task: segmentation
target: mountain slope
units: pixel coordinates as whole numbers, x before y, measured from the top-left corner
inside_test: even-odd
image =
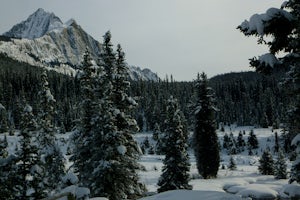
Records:
[[[54,29],[61,29],[63,28],[63,24],[61,20],[56,16],[52,13],[46,12],[43,9],[39,8],[39,9],[27,18],[27,20],[23,21],[20,23],[14,26],[7,32],[3,34],[4,36],[17,38],[21,38],[34,39],[40,37],[44,35],[48,32]]]
[[[14,26],[0,38],[0,53],[4,53],[8,56],[19,61],[25,62],[32,65],[50,68],[62,73],[73,75],[80,64],[82,59],[82,56],[87,49],[95,60],[98,60],[101,50],[101,44],[86,32],[72,19],[65,23],[52,13],[45,12],[43,9],[38,9],[37,11],[28,17],[28,19]],[[140,70],[133,67],[129,67],[131,80],[151,80],[158,81],[158,76],[149,70]]]

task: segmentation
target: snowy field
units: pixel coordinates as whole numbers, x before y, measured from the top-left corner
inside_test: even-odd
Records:
[[[259,148],[255,150],[253,156],[248,156],[248,151],[246,150],[240,154],[236,155],[232,155],[237,165],[237,169],[232,171],[228,169],[221,169],[221,165],[227,166],[230,158],[225,151],[221,151],[221,161],[217,179],[210,179],[206,180],[201,178],[198,174],[195,160],[192,149],[189,151],[190,155],[191,165],[190,173],[192,179],[190,183],[193,187],[193,191],[188,191],[184,190],[180,191],[170,191],[144,198],[142,200],[180,200],[184,199],[189,200],[203,199],[207,200],[224,199],[246,199],[250,197],[254,199],[274,199],[278,197],[282,199],[290,199],[289,196],[300,195],[300,186],[296,184],[288,185],[288,179],[278,180],[271,176],[260,175],[258,171],[258,161],[261,155],[266,148],[270,148],[271,153],[274,147],[275,133],[276,131],[280,137],[280,130],[275,130],[267,129],[248,127],[237,127],[233,126],[225,128],[225,132],[218,131],[219,141],[222,145],[224,134],[232,132],[236,139],[240,131],[245,131],[244,140],[247,141],[247,138],[252,128],[259,142]],[[143,155],[140,162],[147,170],[140,173],[141,179],[146,185],[149,193],[152,194],[156,193],[158,186],[156,185],[160,176],[162,164],[163,156],[155,155]],[[155,144],[151,139],[151,133],[142,133],[136,135],[137,142],[142,143],[148,136],[150,143]],[[288,170],[290,170],[291,163],[287,160]]]
[[[300,200],[300,185],[296,184],[288,185],[288,179],[278,180],[271,176],[260,175],[258,172],[258,160],[264,149],[269,148],[273,153],[274,142],[275,138],[273,133],[277,132],[280,137],[280,130],[263,129],[259,129],[251,127],[233,127],[225,127],[225,132],[218,132],[221,145],[225,133],[229,134],[231,131],[236,138],[240,131],[245,131],[244,139],[246,142],[250,131],[252,128],[259,141],[259,148],[255,150],[253,156],[248,156],[248,151],[246,150],[239,155],[232,155],[237,165],[237,170],[232,170],[226,169],[230,158],[224,149],[221,153],[221,158],[220,169],[218,173],[218,178],[205,180],[198,175],[195,159],[192,150],[189,151],[191,163],[190,173],[191,177],[190,183],[193,187],[192,191],[183,190],[179,191],[172,191],[156,194],[158,186],[156,185],[160,176],[161,172],[163,156],[159,155],[151,155],[146,153],[141,158],[140,162],[146,169],[139,173],[141,180],[147,187],[149,196],[141,199],[144,200],[180,200],[184,199],[189,200],[203,199],[207,200],[224,199],[275,199],[279,197],[282,199],[289,199],[293,196],[297,196]],[[59,139],[63,153],[67,156],[71,144],[69,140],[70,132],[69,134],[59,135]],[[155,144],[152,138],[152,133],[140,133],[135,135],[136,140],[141,144],[148,137],[151,146]],[[10,154],[14,152],[18,142],[18,136],[7,136],[9,145],[8,150]],[[290,170],[291,164],[287,159],[288,171]],[[0,134],[2,140],[5,134]],[[72,163],[67,163],[68,168]],[[223,164],[225,169],[221,169]],[[273,157],[276,158],[275,154]]]

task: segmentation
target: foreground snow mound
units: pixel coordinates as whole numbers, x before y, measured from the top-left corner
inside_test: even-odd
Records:
[[[233,184],[230,188],[230,185],[226,185],[226,191],[233,194],[236,194],[244,198],[251,197],[249,198],[260,199],[274,199],[276,198],[278,194],[277,191],[274,190],[264,185],[260,184],[256,184],[240,185],[236,184],[238,185],[233,186]]]
[[[60,194],[57,196],[62,196],[64,197],[57,199],[60,200],[65,200],[65,196],[69,194],[71,194],[75,197],[77,198],[75,199],[84,199],[88,198],[88,197],[90,194],[90,190],[88,188],[80,187],[73,185],[71,186],[70,186],[62,190]]]
[[[276,191],[264,186],[265,185],[257,184],[250,184],[238,192],[238,195],[240,195],[245,198],[248,197],[256,199],[274,199],[276,198],[278,193]]]
[[[176,190],[172,191],[169,191],[161,193],[148,197],[146,197],[139,200],[184,200],[182,199],[191,200],[197,200],[201,199],[210,200],[240,200],[241,198],[237,196],[231,194],[223,193],[225,192],[207,191],[203,191],[185,190]]]
[[[300,199],[300,186],[299,184],[293,185],[295,184],[287,184],[286,186],[285,184],[280,192],[280,196],[283,198],[289,198]]]

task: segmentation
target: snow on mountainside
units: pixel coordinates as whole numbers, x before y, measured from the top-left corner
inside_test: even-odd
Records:
[[[40,37],[44,35],[48,32],[54,29],[61,29],[63,28],[63,24],[61,20],[56,16],[52,13],[46,12],[43,9],[39,8],[38,10],[28,17],[28,19],[14,26],[13,26],[11,30],[3,34],[3,35],[8,37],[23,38],[34,39]]]
[[[101,49],[101,44],[88,34],[72,19],[64,23],[56,16],[52,13],[47,12],[40,8],[34,13],[28,17],[28,19],[12,27],[12,29],[2,35],[12,38],[0,41],[0,53],[4,53],[11,58],[37,66],[49,68],[65,74],[74,75],[76,69],[80,64],[85,50],[88,49],[94,59],[98,59]],[[149,80],[158,81],[159,77],[148,69],[142,70],[139,68],[129,66],[130,72],[130,76],[132,80]]]
[[[149,69],[148,68],[142,69],[139,67],[133,66],[131,66],[129,67],[131,72],[130,74],[130,78],[133,80],[151,80],[156,82],[159,81],[159,77]]]

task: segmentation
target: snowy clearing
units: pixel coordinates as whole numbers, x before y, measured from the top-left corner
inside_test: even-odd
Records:
[[[147,187],[149,196],[140,200],[173,200],[190,199],[188,200],[199,199],[213,200],[220,199],[240,199],[248,197],[258,199],[274,199],[278,197],[288,199],[292,197],[296,198],[300,197],[300,184],[288,184],[288,179],[284,179],[278,180],[271,176],[260,175],[257,168],[259,158],[264,149],[268,148],[272,151],[274,144],[274,132],[280,133],[280,130],[276,130],[248,127],[238,127],[233,126],[226,127],[224,132],[217,131],[221,145],[225,133],[233,133],[234,137],[237,137],[240,131],[245,131],[244,139],[247,139],[250,130],[253,129],[259,141],[259,148],[255,150],[253,156],[249,156],[247,150],[239,154],[232,156],[237,165],[237,170],[231,170],[227,169],[230,157],[225,150],[222,149],[220,167],[218,174],[218,178],[214,179],[202,179],[198,174],[195,159],[193,155],[193,150],[189,150],[191,165],[190,171],[191,179],[190,183],[193,187],[193,190],[182,190],[170,191],[157,194],[157,183],[161,174],[162,162],[165,156],[159,155],[152,155],[146,154],[141,157],[140,163],[144,166],[145,170],[139,173],[141,180]],[[71,133],[58,135],[60,146],[67,159],[67,153],[72,145],[69,139]],[[10,154],[14,153],[19,140],[18,133],[15,133],[15,136],[10,136],[6,133],[0,135],[1,140],[7,135],[8,145],[8,150]],[[152,132],[147,133],[139,133],[135,135],[135,138],[140,145],[147,137],[151,146],[155,144],[152,138]],[[67,188],[68,192],[74,192],[76,188]],[[291,167],[291,164],[287,159],[288,169]],[[124,148],[120,148],[120,153],[125,152]],[[68,162],[66,167],[70,167],[72,163]],[[226,169],[221,169],[223,164]],[[95,199],[106,199],[104,198],[92,198]]]

